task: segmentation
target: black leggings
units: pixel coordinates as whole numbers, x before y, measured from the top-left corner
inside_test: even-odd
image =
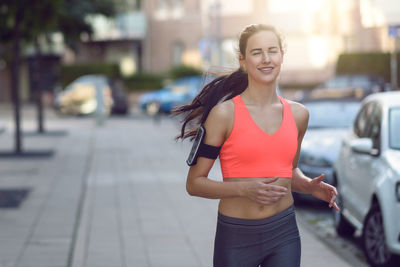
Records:
[[[264,267],[273,266],[296,267],[300,266],[301,246],[299,233],[295,217],[295,210],[293,204],[291,207],[273,216],[263,219],[259,219],[253,220],[229,217],[219,213],[214,248],[214,267]]]

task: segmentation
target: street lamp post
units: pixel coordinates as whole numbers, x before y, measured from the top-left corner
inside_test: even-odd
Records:
[[[215,6],[216,12],[216,36],[217,44],[218,58],[218,62],[219,66],[222,66],[223,61],[222,54],[222,41],[221,22],[221,4],[220,0],[216,0]]]
[[[389,29],[389,35],[391,38],[392,43],[390,61],[391,81],[391,85],[393,90],[397,90],[398,88],[398,72],[397,51],[397,42],[399,38],[400,32],[400,26],[390,26]]]

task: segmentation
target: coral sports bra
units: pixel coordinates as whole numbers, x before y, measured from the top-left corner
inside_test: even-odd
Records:
[[[234,125],[231,133],[223,145],[219,154],[221,167],[223,178],[238,178],[261,177],[292,177],[293,161],[297,151],[297,145],[298,129],[291,110],[290,105],[284,98],[279,97],[283,107],[283,112],[282,121],[279,129],[274,134],[269,134],[263,131],[255,122],[252,118],[240,95],[233,97],[234,107]]]

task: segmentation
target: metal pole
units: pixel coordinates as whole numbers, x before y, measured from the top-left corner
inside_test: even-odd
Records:
[[[42,83],[41,69],[42,65],[41,63],[42,59],[41,51],[39,42],[38,37],[36,37],[34,42],[35,50],[34,64],[35,64],[34,70],[35,82],[34,86],[36,87],[34,92],[36,100],[37,110],[37,129],[38,133],[44,133],[44,121],[42,95],[43,94]]]
[[[399,40],[400,27],[398,26],[390,26],[389,29],[389,34],[391,42],[391,47],[390,64],[391,80],[391,84],[392,90],[397,90],[398,88],[398,72],[397,51],[397,40]]]
[[[14,107],[15,133],[15,154],[21,154],[22,152],[21,126],[21,121],[19,91],[19,79],[20,57],[20,22],[23,16],[23,9],[19,8],[16,13],[15,18],[15,24],[14,29],[12,57],[13,57],[12,61],[11,72],[11,89],[12,99]]]
[[[398,73],[397,56],[395,49],[394,51],[392,51],[390,60],[391,76],[391,85],[393,90],[397,90],[398,88]]]

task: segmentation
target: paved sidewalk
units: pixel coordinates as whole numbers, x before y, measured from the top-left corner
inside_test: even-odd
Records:
[[[172,138],[178,131],[178,125],[172,120],[164,119],[158,124],[144,117],[136,116],[109,119],[103,127],[96,127],[90,118],[58,118],[51,114],[47,116],[46,126],[48,130],[67,130],[68,134],[62,137],[42,136],[24,137],[24,148],[29,149],[55,149],[55,155],[48,159],[0,159],[0,188],[28,187],[32,190],[19,209],[0,209],[0,267],[55,267],[59,266],[90,267],[134,267],[161,266],[170,267],[212,266],[213,241],[216,223],[217,201],[191,197],[185,191],[186,166],[185,161],[189,147],[188,143],[176,143]],[[303,226],[300,219],[299,224],[302,240],[302,266],[350,266]],[[0,137],[0,150],[11,149],[13,144],[10,117],[1,111],[0,120],[5,122],[7,129]],[[24,122],[24,130],[34,130],[34,120],[29,112]],[[221,179],[218,163],[209,175],[216,179]]]

